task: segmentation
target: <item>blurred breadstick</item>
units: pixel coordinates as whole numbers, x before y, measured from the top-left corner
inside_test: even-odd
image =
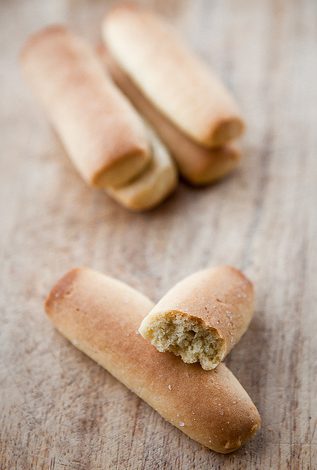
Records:
[[[204,185],[209,184],[222,178],[235,169],[238,165],[241,157],[240,152],[235,145],[229,144],[222,147],[208,149],[196,143],[178,129],[175,125],[159,112],[134,84],[118,65],[105,47],[106,46],[98,46],[98,52],[114,80],[135,106],[151,124],[171,152],[181,173],[186,180],[195,185]]]
[[[128,101],[105,74],[94,50],[80,38],[61,26],[51,26],[40,31],[29,38],[21,53],[21,60],[25,76],[43,105],[48,116],[60,137],[74,164],[86,182],[91,185],[100,187],[121,186],[139,174],[150,161],[150,151],[144,126]]]
[[[151,162],[141,175],[124,186],[119,188],[108,188],[106,191],[111,197],[127,208],[134,211],[141,211],[150,209],[156,206],[166,198],[176,187],[178,180],[177,171],[175,165],[166,148],[152,130],[147,126],[152,153],[152,158]]]
[[[241,135],[244,129],[244,124],[234,100],[221,82],[209,68],[185,46],[172,28],[159,16],[149,12],[136,5],[125,4],[114,7],[104,19],[103,28],[103,36],[115,60],[134,83],[157,109],[166,116],[181,130],[200,144],[210,147],[222,145],[228,141]]]

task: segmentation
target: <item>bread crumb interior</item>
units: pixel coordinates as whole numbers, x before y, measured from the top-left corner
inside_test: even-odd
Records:
[[[147,337],[156,348],[161,352],[169,351],[182,358],[185,363],[193,363],[200,362],[203,369],[208,370],[214,369],[218,365],[221,360],[221,354],[223,346],[223,340],[214,329],[208,328],[204,325],[200,319],[172,311],[157,317],[152,320],[147,330]]]

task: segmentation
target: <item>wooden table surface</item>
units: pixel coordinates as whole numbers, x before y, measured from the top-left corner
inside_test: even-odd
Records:
[[[88,189],[73,169],[39,107],[21,78],[17,56],[23,42],[29,33],[51,22],[65,22],[92,40],[99,38],[100,19],[112,2],[93,0],[28,0],[2,0],[0,4],[1,66],[1,171],[0,198],[1,212],[0,447],[0,470],[48,469],[52,470],[157,469],[317,469],[316,397],[317,325],[316,316],[317,294],[317,85],[317,3],[313,0],[247,0],[143,1],[168,17],[202,56],[212,64],[235,94],[248,121],[248,131],[243,142],[245,160],[236,174],[216,186],[197,191],[181,183],[176,194],[159,208],[147,214],[134,215],[121,208],[101,192]],[[78,351],[53,329],[43,312],[43,298],[57,278],[71,267],[85,265],[122,279],[156,300],[177,281],[198,269],[223,263],[232,264],[244,270],[255,282],[257,296],[255,317],[247,333],[226,361],[257,405],[263,418],[263,427],[255,439],[238,452],[225,457],[206,450],[166,422],[153,410],[97,365]]]

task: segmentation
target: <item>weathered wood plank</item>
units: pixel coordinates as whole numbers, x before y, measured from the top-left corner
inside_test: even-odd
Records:
[[[21,79],[16,57],[26,36],[46,23],[66,22],[92,40],[98,39],[100,17],[112,2],[93,0],[57,0],[53,2],[7,0],[0,3],[1,79],[1,98],[0,120],[3,151],[0,163],[1,252],[0,407],[0,469],[48,469],[219,469],[291,468],[314,469],[317,463],[316,413],[317,409],[316,322],[317,217],[316,213],[317,179],[317,110],[316,1],[252,0],[142,1],[169,17],[195,47],[219,72],[238,98],[250,127],[244,141],[246,158],[240,170],[232,177],[214,187],[198,191],[182,185],[175,196],[158,209],[146,215],[129,214],[100,192],[87,189],[72,168],[44,117]],[[163,421],[157,414],[93,362],[77,351],[55,332],[43,314],[42,300],[54,281],[69,268],[76,265],[86,265],[122,279],[156,300],[179,279],[201,267],[228,262],[242,268],[255,282],[257,290],[257,311],[249,331],[226,361],[258,406],[263,418],[263,429],[249,445],[232,455],[220,456],[206,450]]]

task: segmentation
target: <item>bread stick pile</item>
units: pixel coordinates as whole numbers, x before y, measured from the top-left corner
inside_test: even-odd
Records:
[[[88,185],[104,189],[109,195],[126,208],[136,211],[146,210],[156,206],[176,189],[179,172],[190,184],[201,185],[209,184],[223,177],[236,167],[240,159],[240,152],[231,142],[242,134],[244,125],[234,100],[212,71],[189,51],[173,31],[161,18],[136,6],[122,5],[113,8],[103,21],[102,30],[104,45],[98,52],[81,38],[75,35],[63,26],[48,27],[31,36],[24,47],[21,56],[21,62],[26,77],[41,103],[75,167]]]
[[[220,267],[199,272],[182,281],[173,288],[155,305],[144,295],[119,281],[88,269],[73,269],[57,282],[46,300],[46,311],[56,328],[79,349],[103,367],[156,410],[165,419],[196,441],[213,450],[222,453],[229,453],[241,447],[256,433],[260,426],[260,416],[250,397],[227,367],[220,362],[238,341],[247,328],[253,312],[253,286],[240,271],[230,267]],[[150,339],[157,349],[150,344],[144,337]]]
[[[183,177],[192,184],[199,185],[209,184],[224,176],[237,166],[240,159],[240,152],[230,142],[240,136],[244,130],[244,124],[233,98],[210,69],[189,51],[172,29],[159,17],[134,5],[123,5],[115,8],[106,16],[102,27],[104,41],[106,48],[104,52],[108,68],[115,81],[138,109],[154,127],[171,152]]]

